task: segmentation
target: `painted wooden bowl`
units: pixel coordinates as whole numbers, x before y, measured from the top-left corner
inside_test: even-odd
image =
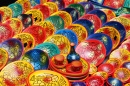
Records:
[[[119,79],[111,77],[110,76],[107,80],[107,85],[110,86],[117,86],[115,85],[119,86],[123,86],[123,84]]]
[[[89,35],[94,34],[94,27],[93,23],[89,20],[85,19],[79,19],[75,21],[74,20],[73,24],[79,24],[85,27],[88,33],[88,36],[91,36]]]
[[[38,25],[33,25],[27,28],[22,32],[27,33],[29,33],[34,37],[35,41],[35,45],[39,44],[44,42],[46,38],[46,33],[43,27],[42,27]]]
[[[59,16],[55,15],[49,17],[44,21],[48,21],[51,22],[54,26],[56,30],[64,29],[65,25],[65,23],[63,19]]]
[[[56,55],[61,53],[60,52],[60,51],[57,45],[53,44],[55,43],[43,42],[45,43],[42,43],[36,46],[35,49],[39,49],[42,50],[48,54],[49,58],[51,58]]]
[[[94,39],[90,39],[85,41],[84,41],[79,44],[76,48],[76,52],[83,58],[88,62],[91,63],[95,64],[97,66],[101,64],[104,60],[106,56],[106,50],[104,44],[98,40]]]
[[[69,81],[67,80],[69,79],[67,79],[62,75],[59,73],[49,70],[39,70],[37,71],[36,71],[30,74],[27,80],[28,85],[31,86],[37,86],[35,85],[44,86],[50,86],[48,85],[57,86],[61,86],[59,85],[64,86],[71,86]]]
[[[1,70],[0,75],[0,81],[2,85],[7,86],[16,86],[23,85],[24,86],[28,84],[26,82],[28,75],[29,77],[30,73],[34,72],[34,69],[32,65],[25,61],[16,61],[12,62],[7,65]]]
[[[32,64],[35,70],[44,70],[48,69],[49,63],[49,58],[47,54],[43,51],[39,49],[34,49],[30,50],[23,55],[20,59],[20,60],[25,61],[26,61]]]
[[[85,27],[79,24],[71,24],[70,26],[66,27],[66,29],[70,29],[71,30],[74,32],[76,33],[74,34],[76,34],[78,39],[78,43],[82,42],[83,41],[87,38],[88,34],[88,33]]]
[[[23,25],[22,31],[23,30],[32,25],[33,23],[32,17],[30,15],[26,14],[21,14],[17,17],[20,21],[21,19],[21,21]]]
[[[97,33],[93,34],[87,37],[89,38],[86,39],[95,39],[99,40],[105,45],[106,51],[106,55],[108,56],[112,49],[113,44],[111,39],[108,35],[101,33]]]
[[[22,14],[23,10],[22,5],[18,3],[11,3],[13,4],[9,4],[8,7],[11,8],[12,12],[12,17],[16,18],[18,15]]]
[[[101,28],[102,24],[101,20],[100,19],[97,15],[91,14],[86,14],[83,16],[79,18],[82,19],[86,19],[91,21],[94,25],[94,32],[100,28]]]
[[[78,40],[77,35],[71,30],[67,29],[63,29],[61,30],[56,31],[55,35],[56,34],[59,34],[64,36],[68,38],[70,42],[75,44],[76,47],[78,44]]]
[[[21,42],[22,41],[17,40],[19,39],[13,38],[9,38],[11,39],[6,40],[0,44],[0,48],[2,48],[6,50],[8,52],[9,58],[8,62],[10,62],[14,61],[19,60],[22,55],[23,51],[23,46]]]
[[[107,35],[112,39],[113,45],[112,49],[115,49],[120,43],[120,39],[121,39],[119,31],[113,27],[106,26],[101,28],[100,28],[95,32],[98,33],[103,33]]]
[[[56,34],[57,35],[53,35],[47,38],[44,42],[45,42],[53,43],[58,46],[59,49],[61,54],[69,54],[70,50],[70,42],[67,37],[66,37],[62,35]]]
[[[80,16],[78,11],[76,9],[72,8],[65,8],[61,10],[68,12],[70,14],[72,18],[72,22],[73,22],[79,19]]]
[[[102,22],[102,24],[106,23],[107,21],[107,16],[103,11],[98,9],[94,9],[94,10],[88,12],[88,14],[93,14],[98,16]]]
[[[0,35],[1,33],[0,38],[0,43],[8,39],[13,37],[14,33],[11,27],[7,24],[0,24]]]
[[[116,21],[110,21],[106,23],[102,26],[109,26],[113,27],[119,31],[120,35],[120,42],[121,44],[124,40],[126,36],[126,31],[124,26],[120,23]]]

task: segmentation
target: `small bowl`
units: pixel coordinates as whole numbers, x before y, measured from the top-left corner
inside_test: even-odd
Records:
[[[89,86],[104,86],[104,81],[102,77],[98,76],[90,76],[92,77],[88,77],[86,80],[86,85]]]
[[[123,83],[119,80],[116,78],[110,77],[106,80],[107,82],[107,86],[123,86]]]
[[[80,16],[78,11],[76,9],[72,8],[65,8],[61,10],[68,12],[70,14],[72,18],[72,22],[73,22],[79,19]]]
[[[75,81],[77,82],[74,82],[70,85],[73,86],[86,86],[86,83],[85,82],[81,82]]]
[[[119,69],[115,70],[115,73],[114,71],[113,77],[118,79],[122,81],[124,83],[128,82],[130,79],[130,73],[129,69],[125,68],[117,68]]]
[[[121,65],[121,67],[126,68],[130,70],[130,60],[125,62]]]
[[[105,64],[101,64],[98,68],[98,71],[104,71],[108,73],[110,77],[114,72],[114,66],[108,63],[103,63]]]

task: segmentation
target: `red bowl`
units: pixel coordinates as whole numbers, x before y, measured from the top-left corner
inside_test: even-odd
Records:
[[[103,63],[105,64],[101,64],[98,68],[98,71],[104,71],[108,73],[109,75],[109,76],[113,74],[114,72],[114,66],[109,63]]]
[[[98,76],[90,76],[92,77],[88,77],[86,80],[86,86],[104,86],[104,81],[102,77]]]

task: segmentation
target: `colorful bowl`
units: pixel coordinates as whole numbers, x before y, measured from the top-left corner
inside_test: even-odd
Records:
[[[116,70],[115,71],[113,75],[113,77],[114,77],[120,80],[124,83],[126,83],[130,78],[130,73],[129,69],[125,68],[119,68]]]
[[[56,34],[59,34],[64,36],[68,38],[70,42],[75,44],[75,48],[78,44],[78,40],[77,35],[71,30],[67,29],[64,29],[56,31],[55,35]]]
[[[20,20],[17,18],[11,18],[7,20],[4,22],[4,23],[8,25],[10,25],[10,26],[12,29],[14,33],[14,35],[21,33],[23,29],[23,25],[21,21],[22,20]]]
[[[122,17],[116,17],[110,20],[112,21],[116,21],[120,23],[125,27],[126,33],[126,37],[124,38],[128,38],[129,35],[130,37],[130,27],[129,29],[130,25],[130,20],[128,18]]]
[[[89,86],[104,86],[104,81],[102,77],[98,76],[90,76],[92,77],[88,77],[86,81],[86,85]]]
[[[121,7],[123,7],[124,2],[125,0],[116,1],[114,0],[104,0],[103,5],[106,6],[117,9]]]
[[[116,58],[122,61],[122,62],[130,60],[130,52],[128,50],[121,48],[123,49],[119,48],[121,49],[117,49],[113,51],[112,51],[109,57],[110,58]]]
[[[65,4],[63,0],[49,0],[52,2],[56,3],[57,7],[58,5],[59,10],[65,8]]]
[[[94,10],[88,12],[88,14],[93,14],[98,16],[102,22],[102,24],[106,23],[107,21],[107,15],[102,11],[98,9],[94,9]]]
[[[89,35],[94,34],[94,27],[93,23],[89,20],[85,19],[81,19],[74,21],[73,24],[79,24],[85,27],[88,33],[88,36],[91,36]]]
[[[65,8],[61,10],[68,12],[71,16],[72,20],[72,22],[73,22],[79,19],[80,16],[78,11],[76,9],[72,8]]]
[[[0,38],[0,43],[5,41],[6,40],[10,38],[13,38],[11,37],[15,34],[14,33],[11,27],[7,24],[2,24],[1,22],[0,27],[0,35],[1,33]]]
[[[93,34],[87,37],[89,38],[86,39],[95,39],[99,40],[105,45],[106,51],[106,55],[108,56],[112,49],[112,45],[113,46],[111,38],[105,34],[101,33],[96,33],[94,34]]]
[[[115,49],[120,43],[120,38],[121,40],[120,34],[117,29],[113,28],[115,27],[106,26],[101,28],[100,28],[95,32],[98,33],[103,33],[107,35],[112,39],[113,45],[112,49]]]
[[[39,49],[34,49],[30,50],[23,55],[20,59],[20,60],[25,61],[26,61],[32,64],[35,70],[44,70],[48,69],[49,63],[49,58],[47,54],[43,51]]]
[[[31,34],[27,33],[20,33],[16,35],[12,38],[15,38],[21,41],[22,44],[24,48],[24,52],[23,53],[27,52],[29,50],[34,48],[35,44],[35,40],[33,36]]]
[[[51,22],[54,26],[56,30],[64,29],[65,25],[65,23],[63,19],[59,16],[55,15],[49,17],[44,21],[48,21]]]
[[[9,57],[8,52],[4,49],[0,48],[0,70],[4,68],[6,65],[8,61]]]
[[[56,55],[61,53],[60,52],[60,51],[57,45],[53,44],[55,43],[43,42],[45,43],[42,43],[36,46],[35,49],[39,49],[42,50],[48,54],[49,58],[51,58]]]
[[[109,26],[113,27],[118,30],[120,34],[120,39],[121,37],[120,42],[121,44],[124,40],[126,36],[126,31],[124,26],[120,23],[116,21],[110,21],[106,23],[102,26],[104,27],[105,26]]]
[[[59,49],[61,54],[69,54],[70,50],[70,42],[67,37],[64,37],[66,36],[55,34],[57,35],[53,35],[47,38],[44,42],[48,42],[53,43],[58,46]]]
[[[116,58],[109,58],[106,63],[108,63],[114,66],[114,69],[116,69],[120,67],[122,62],[120,62],[122,61]]]
[[[27,14],[31,16],[33,20],[33,24],[36,23],[37,23],[44,20],[45,19],[41,11],[37,9],[33,9],[29,10],[23,14]]]
[[[78,43],[82,42],[83,41],[87,38],[88,34],[88,33],[85,27],[79,24],[71,24],[70,26],[66,27],[66,29],[70,29],[71,30],[74,32],[76,33],[74,34],[76,34],[78,39]]]
[[[5,49],[8,53],[9,57],[8,63],[18,60],[19,60],[22,55],[23,51],[23,46],[21,42],[22,41],[18,41],[20,40],[13,38],[9,38],[11,39],[6,40],[0,44],[0,48],[1,48]]]
[[[121,67],[126,68],[130,70],[130,59],[129,61],[123,62],[123,65],[122,63]]]
[[[30,73],[34,72],[34,69],[32,65],[25,61],[15,61],[13,62],[12,62],[7,65],[1,70],[0,75],[1,78],[0,79],[2,85],[5,86],[17,86],[21,85],[26,86],[27,85],[26,81],[28,76],[29,76]]]
[[[84,7],[80,4],[74,3],[76,4],[71,4],[67,7],[69,8],[73,8],[77,10],[80,14],[80,17],[84,15],[86,13]]]
[[[12,18],[13,14],[12,9],[6,6],[2,6],[4,7],[0,7],[1,14],[0,12],[1,16],[2,14],[1,22],[3,22],[11,18]]]
[[[76,52],[83,58],[88,62],[91,63],[95,64],[97,66],[101,64],[104,60],[106,56],[106,50],[104,44],[98,40],[94,39],[90,39],[85,41],[84,41],[79,44],[76,48]]]
[[[112,18],[116,17],[116,15],[114,11],[110,9],[99,9],[101,10],[106,14],[107,18],[107,22],[109,22]]]
[[[58,11],[58,7],[56,3],[52,2],[46,2],[42,5],[44,5],[48,6],[50,11],[50,15],[53,13]]]
[[[13,15],[11,16],[15,18],[19,15],[22,14],[23,10],[22,5],[18,3],[11,3],[13,4],[9,4],[8,7],[11,8]]]
[[[107,80],[107,85],[110,86],[123,86],[123,84],[119,79],[111,77],[110,76]]]
[[[27,28],[23,31],[25,33],[29,33],[34,37],[35,41],[35,45],[42,43],[43,43],[46,38],[46,33],[43,27],[42,27],[38,25],[33,25]]]
[[[114,66],[108,63],[104,63],[102,64],[98,67],[98,71],[104,71],[108,73],[109,75],[107,76],[111,76],[114,72]]]
[[[130,51],[130,43],[125,43],[125,40],[119,47],[121,50],[122,48],[127,50]]]
[[[29,10],[31,9],[31,5],[30,1],[26,0],[18,0],[14,3],[18,3],[21,4],[21,5],[23,9],[23,13],[24,13]]]
[[[101,28],[102,24],[101,20],[100,19],[97,15],[91,14],[86,14],[83,16],[79,18],[82,19],[86,19],[91,21],[94,25],[94,32],[100,28]]]
[[[23,29],[22,27],[23,30],[32,25],[33,23],[32,17],[30,15],[26,14],[21,14],[16,18],[20,19],[23,25]]]
[[[82,2],[78,3],[80,4],[85,8],[86,12],[85,14],[88,13],[88,12],[93,10],[94,8],[93,3],[92,5],[91,1],[87,1],[89,2]]]
[[[44,28],[44,29],[46,33],[46,37],[48,37],[54,35],[54,34],[56,31],[56,29],[53,24],[49,21],[42,21],[36,24],[37,25],[38,25]]]
[[[101,76],[104,80],[108,79],[108,75],[109,76],[107,72],[103,71],[101,71],[94,73],[93,76]]]
[[[64,21],[65,27],[66,27],[72,24],[72,20],[71,16],[68,12],[64,11],[58,11],[54,13],[50,16],[56,15],[61,17]]]
[[[63,86],[61,85],[67,86],[71,86],[69,81],[62,75],[59,73],[49,70],[39,70],[37,71],[36,71],[30,74],[28,78],[27,79],[27,84],[30,86],[37,86],[35,85],[44,86],[50,86],[48,85],[57,86]]]
[[[75,81],[77,82],[74,82],[70,85],[73,86],[86,86],[86,83],[85,82],[81,82]]]
[[[40,4],[37,5],[33,7],[33,9],[37,9],[41,11],[43,15],[43,16],[45,19],[49,17],[50,15],[50,11],[48,6]]]

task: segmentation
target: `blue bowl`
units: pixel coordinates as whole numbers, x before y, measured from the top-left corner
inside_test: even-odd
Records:
[[[86,86],[85,82],[74,82],[70,85],[73,86]]]
[[[121,37],[120,42],[121,44],[123,42],[126,36],[126,31],[124,26],[120,23],[116,21],[110,21],[106,23],[102,26],[110,26],[116,28],[119,32]]]
[[[92,22],[86,19],[78,19],[80,20],[76,20],[76,21],[72,23],[77,24],[79,24],[85,27],[88,33],[88,37],[89,36],[92,34],[94,34],[94,26]]]
[[[82,2],[78,3],[81,4],[85,9],[87,14],[90,10],[91,12],[94,8],[93,4],[89,1],[90,2]]]
[[[9,54],[9,58],[8,62],[12,62],[20,59],[21,56],[23,52],[23,46],[21,42],[22,41],[17,40],[19,39],[12,38],[7,40],[6,40],[0,44],[0,48],[1,48],[5,49],[8,53]]]
[[[41,70],[46,69],[44,70],[48,69],[49,63],[49,59],[47,54],[43,51],[39,49],[33,49],[29,51],[24,54],[21,58],[22,61],[26,61],[30,63],[31,63],[35,70]]]
[[[130,70],[130,61],[126,61],[128,62],[124,62],[122,65],[122,67],[126,68]]]
[[[42,50],[48,54],[49,58],[51,58],[56,55],[59,54],[60,54],[60,50],[59,50],[58,46],[52,43],[47,42],[43,42],[45,43],[40,44],[35,47],[35,49],[39,49]]]
[[[110,76],[107,80],[107,84],[110,86],[123,86],[123,83],[119,80],[115,78],[111,77]]]
[[[86,39],[96,39],[100,41],[105,45],[106,51],[106,56],[108,56],[112,49],[113,45],[111,38],[105,34],[101,33],[97,33],[93,34],[87,37],[89,38]]]
[[[63,0],[49,0],[52,2],[56,3],[59,9],[61,9],[65,8],[65,4]]]
[[[72,8],[65,8],[61,10],[68,12],[70,14],[72,18],[72,22],[73,22],[79,19],[80,16],[78,11],[76,9]]]
[[[77,36],[72,30],[66,29],[61,29],[63,30],[59,30],[55,33],[58,34],[59,34],[63,35],[69,39],[69,41],[75,44],[76,47],[78,43],[78,39]]]
[[[95,14],[96,15],[101,19],[102,23],[103,24],[107,22],[107,18],[106,14],[102,11],[98,9],[94,9],[96,10],[93,10],[87,13],[90,14]]]

